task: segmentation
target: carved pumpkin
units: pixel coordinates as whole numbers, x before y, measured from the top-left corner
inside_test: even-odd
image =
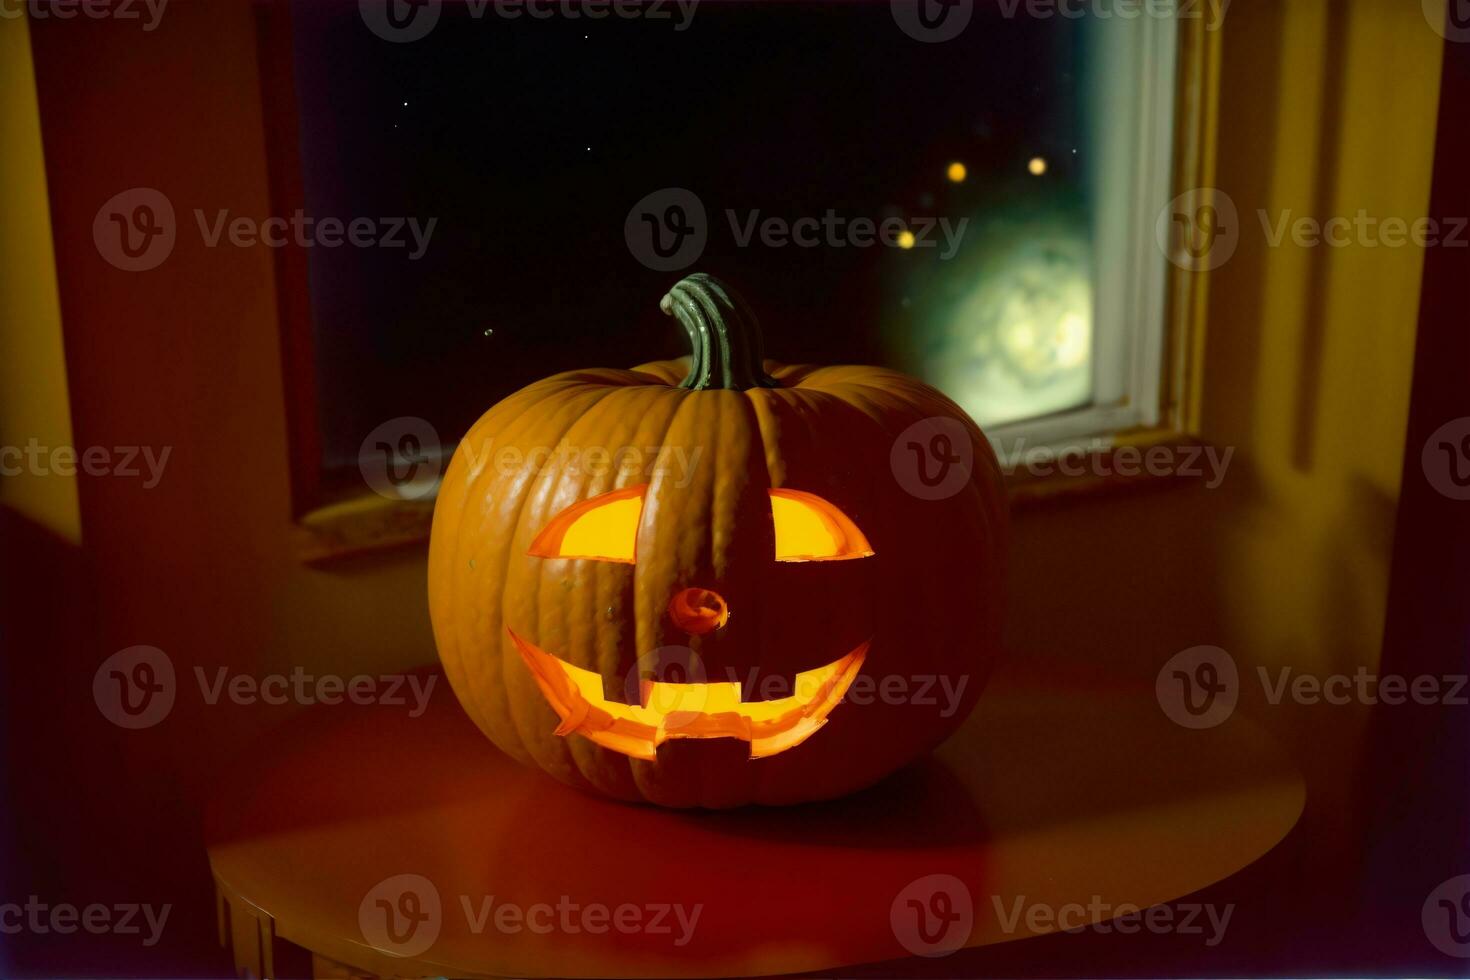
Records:
[[[735,294],[708,276],[694,275],[677,284],[660,305],[689,331],[694,356],[635,368],[573,371],[536,382],[492,407],[465,436],[447,469],[435,511],[429,558],[430,607],[438,649],[452,687],[474,721],[505,752],[580,788],[664,805],[718,807],[829,798],[869,785],[934,746],[960,724],[979,696],[997,652],[1005,521],[1004,493],[994,456],[977,427],[946,397],[916,380],[881,368],[786,366],[763,361],[756,322]],[[910,493],[896,463],[911,448],[894,442],[915,424],[938,419],[968,440],[969,477],[951,494]]]

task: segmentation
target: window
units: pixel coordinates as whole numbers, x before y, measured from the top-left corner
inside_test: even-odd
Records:
[[[931,44],[889,4],[713,3],[663,8],[668,17],[590,17],[573,4],[508,18],[495,4],[393,7],[407,22],[367,5],[299,2],[262,12],[268,118],[280,147],[272,163],[280,212],[403,223],[400,247],[313,247],[285,256],[287,348],[296,467],[313,471],[298,490],[298,510],[360,492],[363,439],[390,418],[415,417],[446,447],[485,409],[517,388],[561,369],[631,364],[684,354],[685,339],[656,303],[681,272],[707,270],[738,285],[762,314],[768,356],[784,362],[887,363],[933,382],[969,410],[1005,455],[1037,446],[1072,446],[1161,425],[1169,398],[1168,265],[1154,240],[1154,219],[1173,188],[1178,25],[1173,19],[1039,16],[1024,4],[977,4],[957,37]]]

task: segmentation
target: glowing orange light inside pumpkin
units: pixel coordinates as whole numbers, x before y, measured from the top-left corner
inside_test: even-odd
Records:
[[[553,518],[535,539],[528,552],[532,556],[547,558],[579,558],[631,563],[635,562],[637,533],[647,484],[609,492],[571,506]]]
[[[861,668],[869,647],[866,642],[832,663],[796,674],[793,694],[780,699],[742,702],[739,682],[683,683],[650,682],[640,686],[641,705],[626,704],[606,699],[601,676],[549,654],[507,628],[508,633],[546,699],[560,719],[556,735],[580,734],[603,747],[640,759],[654,760],[658,746],[670,738],[734,738],[749,742],[751,759],[774,755],[801,743],[826,724],[829,714],[843,698]]]
[[[835,506],[814,494],[788,489],[771,489],[770,496],[776,543],[776,560],[785,562],[835,560],[868,557],[874,553],[866,538],[851,519]]]

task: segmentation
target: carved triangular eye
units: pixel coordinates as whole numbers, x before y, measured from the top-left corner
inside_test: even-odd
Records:
[[[635,562],[637,535],[647,484],[608,492],[568,507],[552,519],[533,541],[528,551],[530,556],[548,558],[575,558],[630,563]]]
[[[833,504],[814,494],[788,489],[771,489],[769,493],[775,530],[776,560],[785,562],[838,560],[868,557],[874,554],[869,542],[851,519]]]

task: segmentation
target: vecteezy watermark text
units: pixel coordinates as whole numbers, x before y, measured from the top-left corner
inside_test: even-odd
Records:
[[[1302,215],[1289,208],[1273,212],[1261,207],[1255,215],[1264,242],[1269,249],[1290,245],[1300,248],[1470,248],[1470,217],[1410,217],[1373,214],[1361,207],[1353,215]],[[1155,224],[1155,241],[1168,260],[1182,269],[1199,272],[1219,268],[1232,258],[1250,222],[1242,217],[1230,195],[1217,188],[1190,188],[1159,211]]]
[[[1258,665],[1255,672],[1267,705],[1277,706],[1286,701],[1301,705],[1417,705],[1470,706],[1470,675],[1458,674],[1408,676],[1396,674],[1379,674],[1362,665],[1351,673],[1315,674],[1297,671],[1289,666],[1270,668]],[[1193,729],[1213,728],[1232,716],[1242,693],[1242,676],[1232,655],[1216,646],[1196,646],[1175,654],[1163,665],[1156,678],[1156,697],[1163,712],[1178,725]]]
[[[1222,941],[1235,908],[1233,903],[1222,906],[1206,903],[1183,903],[1156,905],[1145,908],[1133,903],[1108,903],[1099,895],[1092,895],[1087,903],[1075,902],[1056,904],[1028,901],[1025,895],[1019,895],[1007,902],[999,896],[991,896],[993,910],[1003,932],[1014,935],[1023,925],[1027,933],[1044,933],[1053,931],[1134,934],[1141,932],[1203,936],[1206,947],[1214,947]]]
[[[903,250],[939,250],[937,258],[947,261],[957,253],[970,219],[925,215],[842,215],[830,207],[818,215],[768,215],[758,208],[742,210],[726,208],[723,213],[732,239],[738,248],[856,248],[885,247]],[[657,190],[636,201],[625,218],[624,236],[631,255],[647,268],[668,272],[686,269],[701,257],[712,229],[703,202],[692,190],[674,187]]]
[[[561,895],[555,903],[539,902],[524,905],[497,899],[493,894],[474,898],[461,894],[459,901],[470,932],[479,935],[491,926],[501,934],[516,934],[524,931],[539,935],[588,933],[599,934],[606,933],[668,935],[673,946],[684,947],[691,940],[703,909],[702,902],[687,906],[681,903],[622,903],[612,906],[598,902],[581,903],[566,895]]]
[[[81,931],[92,934],[141,935],[146,924],[147,933],[141,944],[146,947],[153,947],[158,943],[172,909],[172,904],[164,904],[158,907],[145,903],[88,904],[81,907],[71,903],[50,903],[42,901],[37,895],[30,895],[25,903],[14,902],[0,903],[0,933],[13,935],[25,932],[38,935],[52,934],[67,935]]]
[[[1204,20],[1206,30],[1216,30],[1222,26],[1232,0],[996,0],[1001,15],[1009,20],[1022,16],[1033,19],[1061,18],[1071,20],[1087,18],[1097,20],[1136,20],[1143,17],[1165,20]]]
[[[410,719],[424,715],[438,677],[413,673],[345,676],[327,673],[317,674],[297,665],[288,672],[257,675],[233,673],[225,665],[210,670],[196,665],[193,672],[202,701],[211,707],[225,701],[240,705],[376,705],[407,708]],[[138,645],[118,651],[104,661],[93,675],[93,697],[102,715],[120,727],[131,729],[149,728],[163,721],[173,709],[180,687],[171,657],[157,647]]]
[[[951,676],[930,674],[903,675],[899,674],[874,675],[863,672],[853,679],[843,697],[844,702],[860,705],[879,703],[887,705],[908,705],[939,708],[939,717],[950,718],[958,711],[969,680],[968,675]],[[741,685],[746,697],[762,701],[772,701],[794,696],[809,699],[818,693],[826,679],[806,680],[799,676],[794,678],[771,674],[758,677],[759,671],[755,667],[746,672],[743,681],[739,673],[732,668],[726,671],[723,680]]]
[[[1057,474],[1068,477],[1094,476],[1203,478],[1206,489],[1216,489],[1222,484],[1234,454],[1234,447],[1221,448],[1211,445],[1157,445],[1146,447],[1126,445],[1115,447],[1103,440],[1094,440],[1086,447],[1061,449],[1045,446],[1026,448],[1026,438],[1018,437],[1012,444],[1000,447],[1001,471],[1010,477],[1018,472],[1037,478]]]
[[[1462,706],[1470,705],[1466,690],[1470,675],[1421,675],[1410,677],[1395,674],[1379,675],[1361,666],[1351,675],[1340,673],[1323,676],[1294,672],[1291,667],[1282,667],[1275,671],[1275,678],[1265,666],[1258,666],[1257,673],[1268,702],[1275,706],[1288,698],[1295,703],[1309,705],[1321,703],[1340,706],[1350,704],[1399,706],[1404,704]]]
[[[581,901],[564,894],[553,901],[517,902],[491,894],[477,895],[460,894],[456,903],[470,933],[480,935],[489,930],[509,935],[527,932],[537,935],[609,934],[666,936],[673,947],[684,947],[691,941],[703,910],[703,903],[652,902],[608,904],[596,901]],[[368,890],[359,906],[358,925],[368,944],[391,955],[406,957],[422,955],[435,943],[443,926],[446,906],[433,882],[423,875],[406,873],[390,876]]]
[[[501,477],[540,473],[548,469],[564,475],[613,480],[622,486],[627,481],[649,482],[656,478],[667,480],[674,486],[682,489],[691,483],[705,451],[703,446],[657,445],[587,445],[564,442],[551,445],[529,446],[501,444],[492,439],[481,443],[461,442],[458,452],[472,473],[479,473],[488,467]],[[426,419],[404,415],[376,426],[360,445],[358,463],[363,479],[372,490],[391,500],[426,498],[438,488],[445,458],[436,429]]]
[[[228,208],[216,209],[212,214],[196,207],[192,213],[204,247],[333,248],[341,247],[403,249],[411,262],[425,255],[438,219],[403,216],[338,218],[312,216],[297,208],[290,216],[259,217],[233,214]],[[172,201],[162,192],[152,187],[134,187],[114,195],[100,207],[93,221],[93,241],[100,255],[110,264],[125,271],[140,272],[158,267],[171,255],[180,232]]]
[[[33,436],[24,446],[0,446],[0,476],[14,477],[24,474],[39,476],[74,476],[79,472],[91,477],[111,476],[125,478],[145,476],[139,468],[140,461],[147,471],[143,488],[152,489],[158,485],[172,450],[170,445],[158,450],[148,446],[92,446],[79,450],[73,446],[44,446]]]
[[[412,718],[420,717],[426,709],[437,679],[434,675],[422,676],[415,674],[357,675],[347,678],[332,674],[313,675],[298,666],[288,674],[270,674],[263,677],[237,673],[231,676],[227,667],[216,667],[211,680],[204,668],[195,666],[194,671],[201,694],[206,704],[215,705],[224,697],[236,704],[299,705],[348,703],[362,705],[407,706],[410,693],[413,701],[407,715]]]
[[[689,486],[703,454],[703,446],[581,446],[563,443],[555,446],[523,447],[513,445],[496,447],[492,440],[479,449],[466,445],[463,449],[471,470],[477,471],[489,463],[501,475],[538,472],[549,467],[567,475],[578,474],[593,477],[605,477],[618,474],[625,478],[634,477],[648,479],[658,475],[671,477],[673,486],[683,488]]]
[[[11,19],[26,16],[35,21],[54,20],[64,21],[82,17],[92,20],[142,21],[142,30],[149,33],[158,27],[169,0],[0,0],[0,19]]]
[[[421,258],[426,251],[438,218],[430,218],[421,224],[417,217],[354,218],[347,221],[334,217],[315,218],[298,209],[289,217],[270,217],[259,219],[247,216],[231,217],[228,209],[218,209],[211,219],[201,208],[193,211],[202,239],[208,247],[217,247],[223,239],[234,247],[247,248],[261,244],[275,249],[288,246],[334,248],[345,244],[358,248],[407,248],[411,237],[413,246],[406,256],[411,262]]]
[[[611,17],[625,20],[674,21],[674,32],[682,32],[692,24],[700,0],[464,0],[459,6],[475,21],[490,15],[503,20],[533,19],[601,20]],[[408,43],[422,39],[433,30],[442,13],[443,0],[359,0],[360,15],[367,28],[381,39],[394,43]]]
[[[953,224],[948,217],[913,216],[906,219],[894,216],[879,220],[863,216],[848,218],[829,208],[820,216],[801,216],[794,218],[762,215],[761,209],[752,209],[742,216],[732,208],[724,212],[736,245],[745,249],[755,239],[768,248],[798,247],[865,248],[877,245],[902,249],[943,247],[938,257],[945,260],[953,257],[970,219],[963,217]]]
[[[1143,17],[1165,20],[1204,20],[1206,29],[1212,31],[1220,28],[1232,0],[995,0],[994,4],[986,3],[1005,18],[1062,19],[1133,20]],[[954,39],[964,31],[974,12],[975,0],[890,0],[892,15],[899,28],[911,38],[926,43],[938,43]]]

